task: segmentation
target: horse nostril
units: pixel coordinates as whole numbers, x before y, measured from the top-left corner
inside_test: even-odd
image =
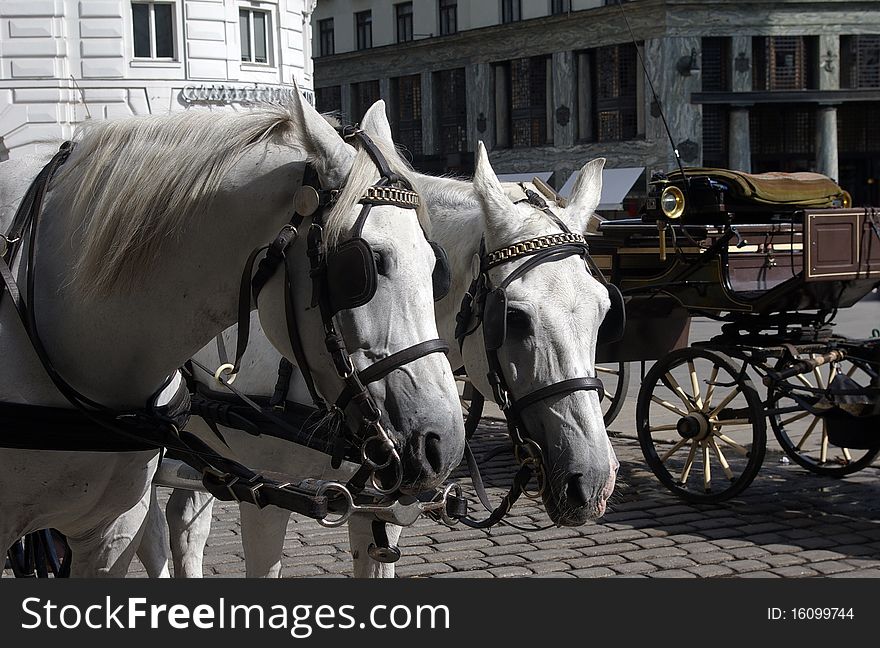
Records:
[[[441,474],[443,470],[442,448],[439,434],[432,432],[425,435],[424,446],[424,451],[425,457],[429,465],[435,474]]]
[[[591,499],[587,481],[581,473],[575,473],[568,480],[566,490],[566,497],[570,504],[579,507],[585,506]]]

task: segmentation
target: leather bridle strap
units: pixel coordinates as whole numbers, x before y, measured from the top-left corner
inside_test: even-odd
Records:
[[[367,385],[382,379],[394,371],[419,359],[435,353],[448,353],[450,347],[443,339],[435,339],[422,342],[392,354],[372,364],[365,369],[357,373],[362,385]],[[352,390],[346,387],[337,400],[335,405],[340,409],[344,410],[355,394]]]
[[[512,404],[511,409],[518,418],[524,409],[543,400],[560,395],[566,395],[578,391],[597,391],[600,399],[604,398],[604,386],[600,379],[592,377],[582,377],[569,379],[543,387],[515,400]]]

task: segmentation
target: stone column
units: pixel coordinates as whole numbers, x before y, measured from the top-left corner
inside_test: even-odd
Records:
[[[839,171],[837,117],[837,107],[832,105],[820,105],[816,108],[816,165],[817,171],[835,180],[839,180]],[[819,36],[819,64],[818,77],[820,90],[834,90],[840,88],[840,46],[838,34],[824,34]]]
[[[438,110],[434,88],[434,74],[431,72],[421,72],[421,113],[422,135],[422,146],[424,155],[432,155],[436,153],[438,148],[437,144],[438,140],[438,125],[436,121]]]
[[[552,68],[553,106],[552,110],[553,128],[553,143],[555,147],[565,148],[573,146],[576,138],[577,114],[576,115],[577,103],[575,76],[576,72],[574,52],[569,51],[552,53]]]
[[[730,169],[746,172],[751,172],[750,128],[749,123],[749,108],[745,106],[732,106],[729,114],[728,147],[729,164]]]
[[[491,150],[494,146],[495,119],[494,84],[491,63],[477,63],[466,67],[467,103],[467,121],[469,150],[475,151],[478,141],[482,140],[486,146],[487,150]]]
[[[825,175],[835,180],[839,179],[837,123],[837,110],[836,106],[821,105],[817,107],[816,120],[816,156],[817,172]]]

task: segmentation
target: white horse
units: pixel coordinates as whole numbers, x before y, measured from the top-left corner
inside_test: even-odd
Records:
[[[596,334],[609,306],[608,294],[600,282],[585,272],[582,259],[576,256],[539,266],[509,287],[509,333],[500,353],[514,395],[527,394],[542,386],[574,377],[595,375]],[[463,366],[480,392],[491,396],[485,348],[479,331],[465,339],[461,354],[455,341],[456,313],[473,277],[473,261],[484,235],[489,251],[537,236],[559,232],[559,226],[529,203],[513,204],[491,168],[483,144],[479,145],[474,183],[417,174],[413,180],[429,210],[433,234],[448,252],[453,283],[449,295],[437,304],[437,323],[442,337],[451,342],[450,360],[453,366]],[[552,520],[561,525],[576,525],[603,514],[619,467],[605,430],[597,393],[582,391],[549,399],[523,413],[528,430],[542,446],[550,479],[543,499]],[[172,550],[178,574],[201,575],[201,558],[210,523],[210,495],[175,491],[166,512],[172,531]],[[282,549],[289,513],[272,507],[261,510],[246,504],[241,506],[242,537],[248,576],[277,577],[281,570]],[[327,457],[305,449],[284,453],[284,442],[269,438],[254,439],[240,431],[222,430],[240,458],[294,475],[326,475]],[[568,206],[563,210],[550,203],[555,214],[574,232],[584,233],[600,198],[602,159],[584,165]],[[377,564],[365,555],[371,538],[364,519],[349,527],[355,576],[394,576],[393,564]],[[389,147],[392,141],[381,101],[370,108],[361,125],[375,140]],[[258,395],[271,393],[273,383],[256,371],[257,382],[249,383]],[[163,555],[143,543],[141,559],[161,566]],[[491,272],[496,283],[524,261],[515,261]],[[269,367],[276,360],[266,342],[259,345]],[[389,537],[396,538],[401,530],[389,527]]]
[[[33,304],[39,335],[53,365],[66,382],[88,398],[118,410],[142,409],[172,373],[211,339],[236,321],[240,275],[250,251],[271,241],[287,221],[307,163],[315,169],[324,188],[341,190],[341,197],[325,220],[332,240],[345,240],[360,210],[357,199],[378,177],[371,158],[347,144],[297,92],[289,107],[268,106],[246,113],[189,112],[92,124],[83,129],[71,157],[54,180],[38,231]],[[92,453],[0,449],[0,548],[31,531],[52,526],[66,534],[74,555],[73,576],[125,574],[142,530],[158,453],[154,451]],[[361,234],[386,261],[375,297],[364,307],[341,313],[337,321],[357,368],[437,335],[433,312],[431,276],[434,256],[414,212],[393,206],[375,206]],[[404,448],[404,487],[419,491],[440,484],[461,458],[463,433],[453,377],[447,359],[432,353],[370,386],[386,430]],[[0,377],[0,399],[5,402],[70,407],[42,369],[7,295],[0,306],[0,353],[5,365]],[[291,279],[297,325],[318,388],[332,399],[342,388],[323,350],[324,333],[316,314],[307,308],[312,284],[300,261]],[[280,275],[265,287],[260,302],[266,333],[289,349]],[[30,177],[14,160],[0,167],[3,233]],[[306,257],[299,241],[288,254]],[[15,433],[6,421],[0,435]]]

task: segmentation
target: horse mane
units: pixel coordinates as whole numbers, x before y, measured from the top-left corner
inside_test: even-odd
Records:
[[[331,248],[337,245],[351,224],[351,213],[366,190],[378,181],[379,175],[377,168],[365,150],[359,148],[346,182],[326,220],[325,235],[328,244]],[[402,157],[396,149],[377,137],[372,139],[394,173],[408,181],[413,188],[421,193],[417,186],[418,182],[415,171]],[[430,237],[431,225],[424,196],[417,211],[417,216],[424,233]],[[325,118],[333,125],[333,120],[324,114]]]
[[[53,183],[49,208],[67,212],[83,233],[83,242],[74,265],[71,283],[85,295],[102,295],[115,287],[131,285],[144,270],[154,265],[164,241],[178,234],[185,222],[206,215],[224,177],[247,150],[275,133],[281,133],[292,146],[304,148],[299,136],[303,131],[294,121],[293,111],[284,106],[266,104],[242,113],[193,110],[158,116],[141,116],[84,124],[75,133],[76,148]]]

